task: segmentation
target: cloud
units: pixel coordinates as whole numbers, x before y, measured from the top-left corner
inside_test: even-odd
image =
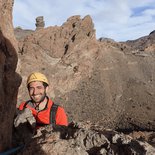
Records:
[[[18,0],[14,0],[14,9],[13,13],[14,21],[14,26],[20,26],[26,29],[35,29],[35,18],[40,15],[44,16],[45,24],[47,28],[47,26],[62,25],[70,16],[77,15],[81,15],[82,18],[89,14],[92,18],[95,26],[97,38],[102,37],[108,37],[113,39],[117,41],[123,41],[131,39],[136,39],[145,35],[147,35],[154,30],[155,20],[155,0],[88,0],[66,0],[64,1],[60,0],[54,1],[56,0],[22,0],[24,1]]]

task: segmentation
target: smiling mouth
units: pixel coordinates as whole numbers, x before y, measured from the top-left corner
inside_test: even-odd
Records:
[[[32,95],[35,97],[39,96],[41,95]]]
[[[33,98],[38,99],[36,98],[40,98],[40,95],[34,95]]]

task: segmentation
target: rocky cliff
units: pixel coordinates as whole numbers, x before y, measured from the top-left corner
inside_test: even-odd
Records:
[[[9,0],[3,1],[5,0],[0,0],[0,120],[1,124],[0,135],[0,152],[10,147],[12,142],[12,124],[15,111],[15,107],[17,100],[17,98],[18,88],[21,82],[21,77],[15,72],[17,63],[17,55],[16,50],[18,45],[16,40],[14,36],[12,21],[12,11],[13,1]]]

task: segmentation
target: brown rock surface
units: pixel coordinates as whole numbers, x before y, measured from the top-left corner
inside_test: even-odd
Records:
[[[145,140],[138,138],[142,136],[141,135],[140,133],[136,133],[137,137],[128,134],[118,133],[118,132],[102,128],[101,126],[97,126],[92,124],[88,122],[86,123],[87,122],[83,123],[82,123],[77,127],[75,128],[71,127],[71,126],[62,130],[53,130],[48,126],[44,128],[40,128],[37,133],[29,143],[28,143],[26,148],[21,152],[17,155],[31,155],[35,154],[42,155],[77,155],[117,155],[153,155],[155,154],[155,150],[154,145],[150,144],[148,140],[143,141]],[[148,136],[145,136],[145,138],[149,137],[153,137],[155,135],[148,132]],[[61,136],[64,131],[67,136],[68,137],[63,137]]]
[[[0,121],[1,125],[0,134],[0,152],[10,147],[12,139],[12,124],[16,106],[15,107],[17,100],[17,96],[18,88],[21,82],[21,78],[20,77],[15,71],[17,63],[17,55],[16,53],[17,43],[13,33],[12,18],[12,9],[13,1],[11,0],[0,0]]]
[[[142,37],[135,40],[130,41],[130,40],[125,43],[130,46],[132,49],[133,50],[142,52],[143,51],[150,53],[153,55],[154,55],[155,45],[155,30],[153,31],[147,36]]]
[[[34,71],[40,71],[46,74],[49,79],[51,88],[49,94],[54,100],[64,106],[68,114],[69,118],[78,121],[89,120],[87,121],[97,122],[101,124],[105,127],[117,129],[138,129],[155,130],[155,115],[154,111],[155,109],[154,104],[155,98],[154,94],[155,90],[155,62],[154,51],[150,52],[143,51],[143,53],[135,51],[130,44],[122,43],[117,43],[112,40],[104,41],[97,41],[95,37],[95,32],[93,23],[89,15],[81,19],[79,15],[71,17],[61,26],[50,27],[36,31],[30,35],[24,38],[24,42],[20,40],[19,59],[18,72],[22,75],[23,81],[19,95],[19,102],[28,98],[25,85],[27,75]]]
[[[27,36],[34,32],[33,30],[24,30],[20,27],[16,27],[14,30],[15,35],[16,33],[16,37],[17,39],[21,39],[21,40],[25,38]]]

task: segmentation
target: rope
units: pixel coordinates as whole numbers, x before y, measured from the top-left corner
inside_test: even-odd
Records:
[[[14,148],[12,148],[7,151],[0,153],[0,155],[10,155],[16,153],[20,150],[24,148],[25,145],[23,144]]]

